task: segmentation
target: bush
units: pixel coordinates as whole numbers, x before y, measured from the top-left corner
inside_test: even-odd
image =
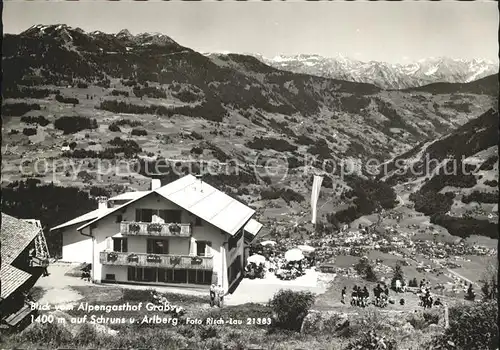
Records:
[[[458,218],[445,215],[433,215],[431,218],[431,223],[441,226],[447,229],[450,234],[457,237],[466,238],[472,235],[476,235],[488,237],[495,239],[498,239],[498,227],[495,223],[485,220],[481,220],[470,218]]]
[[[315,301],[315,296],[310,292],[297,292],[290,290],[281,290],[270,300],[269,305],[273,312],[276,326],[280,328],[297,331],[300,331],[304,319]]]
[[[140,87],[136,86],[134,87],[133,88],[133,92],[135,96],[140,98],[146,96],[146,97],[155,98],[166,98],[166,92],[162,89],[154,87]]]
[[[2,115],[5,116],[21,116],[28,112],[32,110],[40,110],[41,108],[39,104],[16,103],[15,103],[8,103],[2,105]]]
[[[119,137],[115,137],[115,138],[109,141],[108,143],[113,146],[115,147],[107,150],[111,150],[115,153],[123,153],[131,155],[134,154],[141,152],[142,150],[138,144],[133,140],[124,140]]]
[[[71,134],[87,129],[95,129],[98,127],[96,119],[91,119],[87,117],[77,116],[72,117],[66,116],[57,119],[54,123],[55,129],[63,130],[64,134]]]
[[[59,102],[69,104],[79,104],[79,100],[77,98],[73,98],[65,97],[59,94],[58,93],[55,97],[55,99]]]
[[[305,135],[301,135],[296,138],[296,142],[301,145],[312,145],[314,144],[314,140],[309,137]]]
[[[433,311],[425,311],[421,313],[414,313],[410,315],[407,321],[412,325],[414,329],[421,330],[428,328],[431,324],[438,324],[439,322],[441,310],[435,310]]]
[[[299,203],[304,201],[304,197],[300,194],[291,189],[287,188],[288,189],[281,189],[272,188],[266,189],[261,191],[261,199],[266,200],[274,200],[280,198],[284,199],[289,205],[293,201]]]
[[[177,98],[181,101],[183,102],[190,103],[194,102],[200,99],[200,95],[189,90],[182,88],[181,91],[172,93],[174,94],[172,95]]]
[[[223,106],[215,100],[210,99],[199,105],[174,107],[170,108],[162,105],[136,105],[114,100],[101,101],[99,108],[105,110],[117,113],[144,114],[151,114],[163,116],[171,116],[178,114],[196,118],[202,118],[208,120],[221,122],[227,113]]]
[[[29,116],[25,116],[21,117],[21,122],[23,122],[29,124],[37,124],[41,126],[46,126],[50,123],[49,122],[44,116],[41,115],[37,117]]]
[[[483,162],[479,169],[482,170],[491,170],[493,169],[496,162],[498,162],[499,157],[497,156],[499,155],[493,155]]]
[[[497,302],[489,302],[470,305],[462,305],[453,307],[449,309],[449,327],[444,334],[436,336],[432,341],[432,345],[436,348],[446,350],[464,349],[477,350],[497,349],[499,344],[498,327],[498,306]]]
[[[382,349],[387,350],[397,350],[397,342],[393,339],[385,339],[385,337],[378,336],[375,331],[371,331],[364,334],[357,339],[349,343],[345,349],[346,350],[378,350]]]
[[[121,130],[118,125],[117,125],[113,123],[108,126],[109,131],[114,132],[121,132]]]
[[[252,141],[248,141],[246,144],[247,147],[258,150],[270,149],[278,151],[278,152],[293,151],[297,150],[297,146],[292,145],[287,141],[282,139],[255,137]]]
[[[111,95],[116,96],[120,96],[129,97],[129,92],[127,91],[119,90],[115,90],[115,89],[111,91]]]
[[[484,183],[486,186],[494,187],[498,187],[498,181],[496,180],[488,180],[484,181]]]
[[[498,193],[499,192],[485,192],[475,191],[471,193],[471,194],[463,196],[461,201],[466,204],[471,202],[486,203],[498,203],[499,198]]]
[[[146,136],[148,134],[146,130],[142,129],[134,129],[131,131],[131,135],[136,136]]]
[[[37,134],[37,129],[35,128],[24,128],[23,130],[23,134],[27,136],[32,136]]]
[[[311,154],[316,155],[321,159],[330,159],[332,154],[332,150],[329,147],[325,139],[318,139],[318,141],[314,144],[309,147],[307,151]]]
[[[203,154],[203,149],[200,147],[193,147],[190,152],[192,154],[200,155]]]
[[[20,87],[16,85],[12,87],[5,87],[2,93],[4,98],[16,98],[20,99],[25,98],[29,98],[42,99],[48,97],[52,94],[59,94],[59,90],[45,89],[29,87]]]
[[[368,281],[375,282],[378,280],[376,275],[373,269],[373,267],[367,257],[362,257],[354,267],[357,273],[363,278]]]
[[[191,137],[192,137],[197,140],[202,140],[203,138],[204,137],[200,134],[194,131],[191,132]]]

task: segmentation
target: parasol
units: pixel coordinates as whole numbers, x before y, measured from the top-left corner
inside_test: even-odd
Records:
[[[301,250],[297,248],[295,248],[286,252],[284,256],[287,261],[299,261],[305,258]]]
[[[315,251],[315,248],[311,246],[307,245],[300,245],[296,247],[303,252],[307,253],[311,253]]]
[[[277,244],[277,242],[269,240],[267,241],[260,242],[261,245],[264,246],[270,245],[273,246]]]
[[[257,254],[248,257],[247,262],[249,263],[253,263],[258,264],[263,263],[263,265],[266,261],[266,258],[264,256]]]

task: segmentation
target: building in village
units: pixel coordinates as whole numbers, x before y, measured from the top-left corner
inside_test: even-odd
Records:
[[[33,312],[26,299],[30,290],[47,268],[49,260],[48,250],[42,228],[39,221],[18,219],[6,214],[1,213],[1,258],[0,281],[1,290],[0,305],[1,322],[3,327],[18,327],[31,321],[30,316]]]
[[[191,175],[187,175],[162,187],[159,180],[152,180],[151,190],[124,193],[106,200],[102,198],[97,209],[53,228],[52,231],[60,231],[62,236],[62,261],[91,263],[92,268],[91,277],[94,282],[107,283],[158,284],[191,287],[208,286],[213,283],[221,285],[225,292],[229,291],[241,275],[246,259],[245,246],[253,240],[263,226],[252,218],[256,211]]]

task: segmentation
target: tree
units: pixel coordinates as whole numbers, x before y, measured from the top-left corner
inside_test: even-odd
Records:
[[[496,300],[498,293],[498,261],[487,266],[485,271],[480,282],[482,283],[481,289],[483,296],[483,300]]]
[[[298,331],[301,329],[302,323],[305,317],[314,303],[315,297],[313,293],[309,292],[297,292],[290,290],[281,290],[270,300],[269,305],[273,311],[275,321],[277,326],[281,328]]]
[[[474,301],[476,296],[474,291],[473,288],[472,283],[471,283],[468,288],[467,292],[464,298],[466,299],[464,300]]]
[[[391,289],[396,290],[396,282],[397,280],[401,281],[401,284],[404,284],[404,274],[402,268],[402,264],[399,260],[396,264],[394,272],[394,275],[391,281]]]
[[[370,262],[366,256],[363,256],[354,267],[357,273],[361,276],[366,280],[369,281],[376,282],[378,278],[377,277],[375,272]]]

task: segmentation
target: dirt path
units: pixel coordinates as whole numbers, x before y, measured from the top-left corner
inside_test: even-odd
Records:
[[[71,286],[84,286],[92,284],[76,277],[65,276],[65,274],[77,265],[56,263],[49,266],[48,270],[50,274],[49,276],[40,278],[35,285],[35,287],[39,287],[44,290],[44,294],[38,302],[41,303],[47,303],[51,305],[57,305],[73,303],[83,298],[83,296],[71,288]]]

